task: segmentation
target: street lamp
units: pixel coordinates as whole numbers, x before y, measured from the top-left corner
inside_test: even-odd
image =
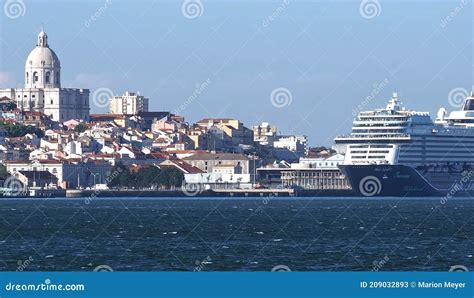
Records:
[[[94,179],[94,184],[93,182],[94,186],[94,190],[96,186],[96,175],[99,175],[101,173],[92,173],[90,170],[91,175],[93,175]]]

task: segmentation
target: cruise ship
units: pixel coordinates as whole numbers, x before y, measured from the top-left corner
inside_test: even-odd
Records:
[[[385,108],[371,111],[363,111],[358,114],[353,123],[352,132],[348,135],[339,136],[335,138],[335,149],[340,153],[345,154],[344,163],[339,166],[354,190],[360,196],[456,196],[474,193],[474,91],[465,100],[462,108],[447,115],[447,110],[441,107],[434,122],[428,112],[419,112],[404,108],[394,93]]]

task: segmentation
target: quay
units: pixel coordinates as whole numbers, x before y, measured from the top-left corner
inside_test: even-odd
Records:
[[[184,191],[180,189],[178,190],[96,190],[66,190],[66,197],[70,198],[81,197],[180,197],[184,198],[203,197],[304,197],[345,196],[354,196],[351,190],[306,190],[284,189],[232,189],[210,190],[205,190],[194,193]]]

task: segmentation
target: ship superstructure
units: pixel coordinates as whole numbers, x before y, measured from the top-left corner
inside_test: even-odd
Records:
[[[448,117],[445,109],[441,108],[434,122],[428,112],[419,112],[403,108],[399,102],[396,93],[392,97],[385,108],[360,112],[354,121],[351,134],[336,137],[335,141],[337,150],[345,155],[344,163],[341,168],[348,178],[354,190],[365,196],[367,191],[360,192],[361,182],[373,181],[372,185],[379,189],[372,195],[437,195],[446,193],[458,182],[464,180],[465,176],[474,170],[474,93],[466,99],[461,111],[451,112]],[[470,180],[463,183],[463,190],[471,189]]]

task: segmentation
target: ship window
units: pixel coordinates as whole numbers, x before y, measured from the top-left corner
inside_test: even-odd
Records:
[[[474,100],[471,99],[471,100],[466,101],[465,105],[463,109],[463,110],[467,111],[465,110],[474,110]]]

